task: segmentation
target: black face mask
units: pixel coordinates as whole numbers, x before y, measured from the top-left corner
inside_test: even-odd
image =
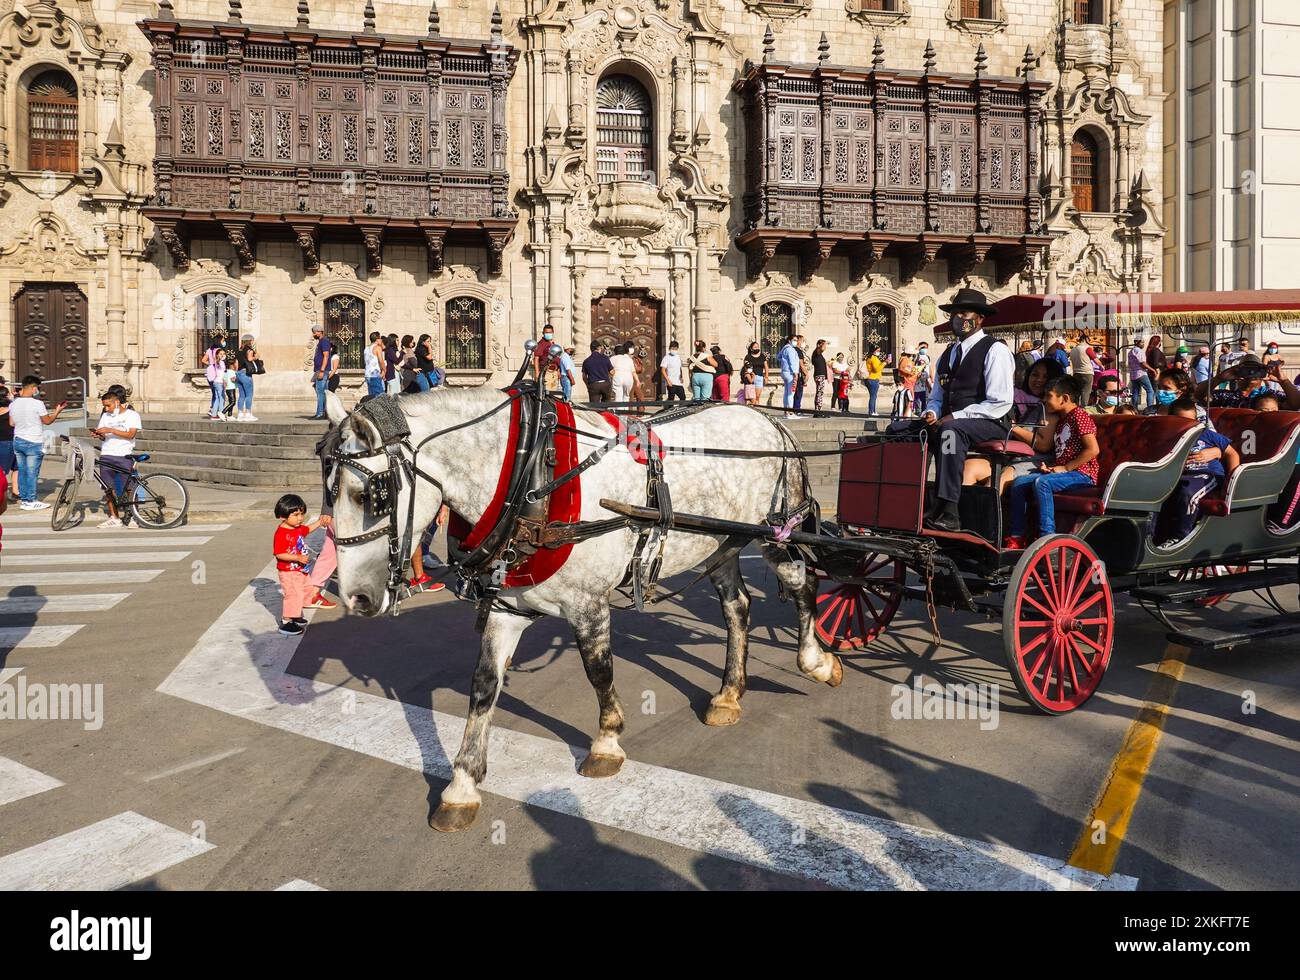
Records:
[[[972,319],[965,319],[955,313],[950,316],[949,326],[952,331],[957,337],[962,338],[967,336],[975,330],[975,321]]]

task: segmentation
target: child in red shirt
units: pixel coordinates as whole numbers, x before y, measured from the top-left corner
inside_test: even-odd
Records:
[[[281,521],[274,534],[273,550],[277,563],[278,574],[284,598],[282,615],[279,632],[284,635],[302,635],[306,620],[302,615],[304,604],[312,590],[306,567],[312,557],[305,544],[305,537],[317,528],[331,524],[331,517],[322,515],[310,524],[305,523],[306,505],[302,498],[295,494],[286,494],[276,502],[274,513]]]
[[[1055,431],[1055,465],[1050,467],[1040,462],[1040,472],[1019,477],[1012,481],[1008,490],[1009,502],[1008,535],[1002,543],[1005,550],[1022,550],[1025,546],[1025,528],[1029,497],[1032,492],[1037,501],[1040,535],[1050,535],[1056,532],[1053,493],[1072,488],[1095,485],[1099,473],[1097,429],[1094,419],[1079,405],[1080,382],[1072,376],[1064,375],[1051,379],[1045,386],[1042,402],[1047,412],[1060,418]]]

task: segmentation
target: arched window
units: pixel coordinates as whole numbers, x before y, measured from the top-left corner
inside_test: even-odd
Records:
[[[874,347],[883,361],[894,354],[895,337],[895,320],[893,307],[883,303],[872,303],[864,306],[862,310],[862,339],[861,352],[864,358],[868,349]]]
[[[1100,206],[1102,198],[1099,181],[1099,158],[1097,142],[1089,133],[1082,131],[1075,133],[1071,149],[1071,176],[1074,206],[1079,212],[1093,212]]]
[[[1102,24],[1102,0],[1074,0],[1074,21],[1078,24]]]
[[[446,304],[446,367],[450,370],[482,370],[486,368],[485,306],[482,301],[473,297],[462,296],[449,299]]]
[[[773,301],[765,303],[760,307],[759,326],[759,341],[762,351],[769,356],[776,356],[788,336],[795,333],[792,305],[784,302]]]
[[[35,171],[73,172],[77,169],[78,143],[78,109],[76,84],[66,71],[53,69],[42,72],[30,81],[26,88],[28,169]]]
[[[324,323],[325,333],[338,353],[340,370],[364,370],[364,351],[366,344],[366,330],[365,301],[358,297],[346,294],[326,297],[324,304]]]
[[[224,292],[212,292],[199,295],[196,307],[197,317],[196,350],[197,366],[202,366],[202,356],[217,342],[221,342],[228,350],[237,344],[239,328],[239,312],[238,298]]]
[[[630,75],[611,75],[601,80],[597,89],[597,180],[602,183],[624,180],[644,180],[653,182],[652,123],[650,98],[644,86]]]

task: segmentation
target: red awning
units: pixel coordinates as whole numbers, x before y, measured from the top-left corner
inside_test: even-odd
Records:
[[[1262,290],[1254,291],[1074,294],[1010,296],[996,303],[997,314],[986,323],[990,331],[1033,331],[1098,330],[1113,327],[1159,330],[1172,327],[1300,321],[1300,290]]]

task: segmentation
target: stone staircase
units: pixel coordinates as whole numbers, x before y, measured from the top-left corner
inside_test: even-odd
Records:
[[[259,490],[299,491],[320,486],[320,465],[313,449],[326,430],[326,423],[293,418],[262,418],[256,423],[213,422],[204,417],[149,414],[136,445],[138,451],[151,454],[145,470],[165,471],[190,482],[215,486]],[[86,435],[84,428],[72,434]]]

